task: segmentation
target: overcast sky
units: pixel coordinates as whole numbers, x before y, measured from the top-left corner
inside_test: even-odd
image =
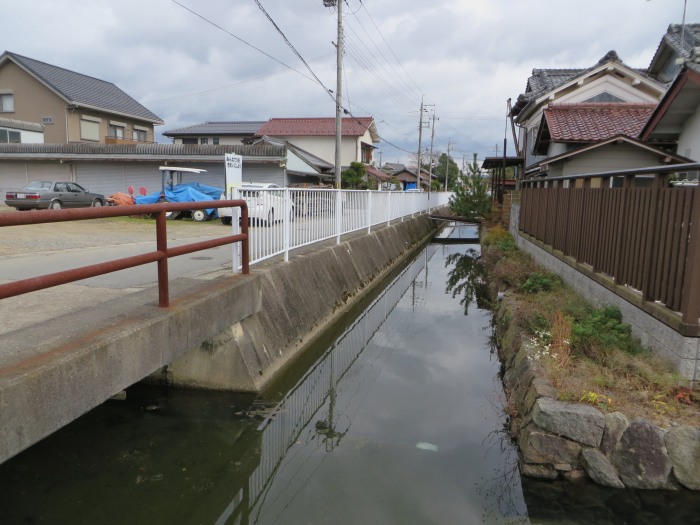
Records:
[[[608,51],[614,48],[625,63],[633,67],[646,68],[670,23],[682,23],[684,0],[348,0],[343,6],[346,47],[342,104],[355,116],[374,116],[382,141],[379,145],[382,162],[405,162],[418,148],[418,116],[422,95],[427,108],[426,117],[436,112],[434,150],[443,153],[451,139],[451,154],[459,163],[477,153],[479,158],[501,154],[506,125],[506,103],[522,93],[533,68],[583,68],[592,66]],[[335,107],[325,88],[336,90],[335,42],[337,38],[337,15],[333,8],[324,8],[322,0],[258,0],[313,72],[313,76],[253,0],[34,0],[27,2],[0,0],[4,4],[0,48],[112,82],[166,121],[157,133],[210,120],[265,120],[272,117],[334,117]],[[686,23],[700,22],[700,0],[687,0]],[[430,128],[423,132],[423,147],[430,147]],[[508,130],[509,154],[513,154],[512,139]]]

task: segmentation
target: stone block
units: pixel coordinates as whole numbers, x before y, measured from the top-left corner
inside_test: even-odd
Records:
[[[677,480],[685,487],[692,490],[700,490],[700,428],[694,427],[681,427],[670,430],[665,436],[665,442],[667,450],[673,466],[673,472]]]
[[[537,400],[533,412],[533,421],[541,428],[554,434],[565,437],[586,445],[598,447],[601,441],[605,426],[605,418],[602,413],[593,407],[588,405],[560,402],[544,397]]]
[[[621,437],[612,454],[612,464],[616,468],[621,480],[627,488],[644,489],[660,489],[668,487],[672,464],[663,441],[656,427],[641,419],[634,419]]]
[[[578,461],[578,456],[581,450],[581,446],[577,443],[543,431],[534,425],[529,425],[521,431],[519,439],[519,446],[523,459],[526,463],[537,464],[547,464],[551,465],[560,464],[576,465]]]
[[[618,476],[617,472],[606,456],[600,450],[593,448],[583,448],[581,455],[581,461],[582,465],[592,480],[601,485],[617,488],[624,488],[625,486]]]

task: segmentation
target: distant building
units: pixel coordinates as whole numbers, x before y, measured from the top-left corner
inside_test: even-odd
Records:
[[[172,139],[174,144],[182,144],[237,145],[241,144],[243,140],[250,139],[255,136],[258,130],[266,121],[209,121],[202,123],[167,131],[162,134]]]

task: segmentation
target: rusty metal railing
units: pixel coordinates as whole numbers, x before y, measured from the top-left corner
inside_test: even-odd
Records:
[[[155,204],[56,210],[47,210],[0,214],[0,227],[50,223],[113,217],[141,215],[154,215],[156,231],[156,251],[39,276],[0,285],[0,299],[11,297],[151,263],[156,262],[158,274],[159,306],[169,307],[168,258],[234,243],[241,242],[242,274],[249,274],[248,208],[244,200],[216,200],[212,201],[172,203],[167,202]],[[241,233],[170,248],[167,245],[166,212],[218,208],[222,207],[237,207],[241,209]]]

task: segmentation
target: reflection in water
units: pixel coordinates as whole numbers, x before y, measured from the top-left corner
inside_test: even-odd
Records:
[[[460,296],[460,303],[464,308],[464,315],[468,314],[469,305],[475,301],[478,308],[485,309],[489,307],[489,294],[486,271],[480,260],[480,252],[474,249],[469,249],[463,253],[453,253],[447,256],[444,266],[453,268],[449,271],[446,287],[446,292],[451,292],[453,298]]]
[[[239,494],[216,523],[226,523],[241,510],[246,518],[251,517],[254,524],[259,521],[265,505],[277,507],[279,500],[293,499],[308,479],[300,473],[309,469],[302,468],[292,478],[285,494],[279,495],[272,506],[266,497],[276,476],[280,476],[288,463],[295,461],[296,455],[288,456],[290,449],[296,445],[313,445],[306,450],[310,461],[321,444],[326,453],[330,453],[336,448],[347,433],[351,424],[350,411],[336,408],[336,398],[339,383],[345,379],[351,380],[353,376],[361,376],[363,381],[372,379],[368,376],[381,370],[367,365],[378,359],[379,355],[365,355],[363,363],[352,369],[358,357],[366,348],[368,342],[409,287],[413,287],[415,301],[415,280],[427,263],[429,251],[435,253],[435,247],[429,247],[424,258],[418,258],[399,275],[333,344],[279,404],[273,415],[258,427],[262,432],[261,463],[251,476],[248,490],[249,498],[242,498]],[[309,431],[308,424],[315,419],[314,427]],[[381,347],[374,347],[375,352],[381,351]]]

